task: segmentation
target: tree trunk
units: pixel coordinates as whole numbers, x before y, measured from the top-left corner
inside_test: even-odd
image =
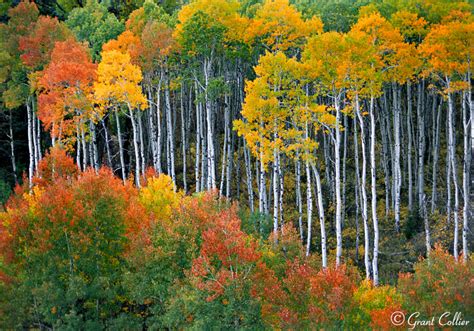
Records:
[[[10,141],[10,158],[12,167],[12,171],[14,179],[14,183],[17,184],[18,182],[16,165],[15,150],[15,144],[13,131],[12,120],[12,112],[10,108],[9,113],[8,121],[9,125],[9,132],[8,137]]]
[[[130,119],[131,119],[133,135],[133,142],[135,158],[135,181],[138,188],[140,188],[141,187],[140,182],[140,178],[141,174],[140,169],[140,156],[138,142],[138,132],[137,125],[135,121],[134,114],[130,104],[128,104],[129,112]]]
[[[28,128],[27,126],[28,142],[29,160],[28,173],[28,177],[30,189],[32,186],[32,181],[34,173],[34,149],[33,142],[34,138],[33,134],[33,130],[32,126],[34,125],[33,121],[32,110],[29,102],[33,102],[31,97],[29,97],[26,104],[27,106],[27,122]]]
[[[362,167],[361,184],[360,186],[362,198],[362,208],[361,212],[363,221],[364,229],[364,260],[366,272],[366,278],[369,279],[370,277],[370,260],[369,256],[370,246],[370,242],[368,220],[368,202],[366,188],[366,163],[367,165],[366,156],[366,147],[365,134],[364,121],[362,116],[360,110],[358,95],[356,95],[356,112],[361,130],[360,136],[361,142],[362,163]]]
[[[400,100],[400,91],[399,86],[395,83],[393,83],[393,87],[394,121],[393,119],[394,127],[394,189],[394,198],[395,228],[398,233],[400,229],[400,204],[401,184],[402,180],[401,178],[400,155],[400,112],[401,112],[399,100]]]
[[[175,156],[174,145],[174,140],[172,120],[171,113],[171,105],[169,85],[169,79],[166,74],[165,83],[165,109],[167,128],[167,156],[168,174],[172,179],[174,188],[176,188],[175,164],[174,160]]]
[[[453,251],[454,257],[457,261],[459,256],[458,249],[458,237],[459,231],[458,229],[459,225],[458,218],[459,204],[457,174],[455,149],[454,124],[454,102],[453,97],[451,91],[448,94],[448,130],[449,128],[448,147],[449,159],[452,177],[454,185],[454,199],[455,197],[453,214],[454,218],[454,234]],[[447,78],[448,86],[448,90],[450,87],[450,82]]]
[[[374,231],[374,245],[372,265],[374,285],[376,286],[379,284],[378,273],[378,264],[379,242],[379,232],[377,215],[377,211],[376,172],[375,149],[375,142],[376,134],[375,125],[374,104],[374,100],[371,96],[369,111],[371,131],[370,144],[370,152],[371,174],[371,190],[372,196],[371,200],[372,210],[372,216]]]
[[[439,156],[440,134],[440,123],[443,101],[441,99],[436,116],[436,121],[434,131],[433,161],[432,180],[432,186],[431,209],[431,213],[434,213],[436,206],[437,198],[437,194],[438,162]]]
[[[121,129],[120,120],[119,118],[117,109],[114,109],[114,113],[116,122],[117,130],[117,135],[119,146],[119,152],[121,168],[122,179],[125,184],[126,178],[126,173],[124,155],[123,143]]]
[[[474,119],[469,119],[468,116],[466,104],[468,102],[467,93],[471,94],[471,90],[462,93],[462,105],[463,127],[463,147],[464,151],[463,174],[463,227],[462,231],[463,253],[463,261],[467,263],[468,255],[468,244],[467,240],[468,230],[468,226],[470,218],[469,200],[470,194],[470,190],[469,186],[470,182],[471,153],[469,134],[471,122]]]
[[[335,180],[336,208],[336,249],[336,266],[339,266],[341,263],[342,249],[342,215],[341,186],[340,151],[340,143],[341,138],[340,133],[340,123],[341,125],[340,117],[339,100],[336,96],[334,104],[336,112],[335,134],[334,145],[334,152],[335,176]]]
[[[412,105],[411,84],[408,80],[407,85],[407,125],[408,141],[407,145],[408,149],[407,153],[408,173],[408,203],[409,211],[412,211],[413,205],[413,194],[412,171],[412,145],[413,141],[411,123]]]

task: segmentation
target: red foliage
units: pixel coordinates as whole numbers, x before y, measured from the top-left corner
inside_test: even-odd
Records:
[[[39,162],[38,167],[37,175],[33,180],[34,184],[42,187],[52,184],[60,178],[69,179],[76,178],[79,173],[79,170],[73,159],[67,155],[65,151],[59,147],[55,147],[50,149],[43,159]]]
[[[88,119],[92,119],[91,106],[88,101],[88,97],[91,92],[92,85],[96,78],[96,66],[92,61],[88,51],[87,46],[77,42],[73,38],[63,42],[56,42],[51,55],[51,61],[42,73],[39,80],[40,92],[38,103],[39,105],[38,116],[48,130],[53,129],[51,135],[58,138],[71,135]],[[55,129],[55,124],[60,127]]]
[[[260,256],[257,250],[257,244],[253,238],[243,232],[240,228],[240,220],[237,215],[237,207],[234,205],[220,210],[212,211],[206,214],[203,208],[197,208],[198,222],[198,226],[203,227],[202,236],[202,243],[199,257],[193,260],[191,271],[191,275],[194,283],[197,288],[204,291],[208,294],[207,300],[212,301],[224,293],[226,287],[231,284],[240,288],[242,287],[244,282],[250,281],[250,273]],[[210,193],[203,198],[207,200],[212,197]]]
[[[52,50],[56,41],[64,41],[70,36],[70,32],[59,22],[57,18],[53,18],[46,16],[40,16],[36,22],[28,35],[20,38],[19,44],[19,48],[22,53],[21,58],[22,61],[26,66],[36,70],[40,69],[49,62]]]

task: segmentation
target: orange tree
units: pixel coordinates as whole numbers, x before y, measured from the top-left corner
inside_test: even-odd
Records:
[[[123,255],[127,247],[127,238],[131,237],[146,217],[134,202],[138,191],[130,185],[124,185],[108,169],[98,171],[89,170],[79,175],[72,161],[62,153],[56,151],[41,161],[40,168],[44,180],[30,191],[18,192],[11,200],[5,212],[1,214],[0,234],[2,245],[2,268],[11,280],[10,286],[2,287],[2,293],[10,302],[6,307],[6,315],[11,317],[13,325],[18,322],[14,320],[19,317],[25,327],[67,327],[76,329],[81,326],[92,328],[102,328],[104,321],[113,317],[119,311],[122,304],[119,297],[119,280],[124,266]]]

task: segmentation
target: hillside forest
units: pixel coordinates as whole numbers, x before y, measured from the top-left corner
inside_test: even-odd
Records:
[[[0,3],[0,329],[71,330],[222,330],[337,330],[382,330],[428,326],[437,329],[474,325],[474,280],[472,214],[474,203],[474,138],[471,59],[474,53],[473,1],[439,0],[126,0],[58,0],[54,1],[6,1]]]

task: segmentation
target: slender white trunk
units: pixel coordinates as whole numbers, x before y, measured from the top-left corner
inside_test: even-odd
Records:
[[[27,126],[28,144],[29,158],[28,177],[30,189],[32,186],[32,181],[34,173],[34,152],[33,139],[34,139],[33,135],[33,131],[32,127],[34,123],[33,124],[32,110],[30,104],[31,100],[31,96],[27,101],[26,106],[27,104]]]
[[[375,98],[371,97],[369,110],[370,120],[371,133],[370,140],[370,152],[371,174],[371,190],[372,196],[371,200],[372,212],[372,216],[374,231],[374,245],[372,265],[374,285],[376,286],[379,284],[378,273],[378,264],[379,242],[379,232],[377,215],[377,211],[376,172],[375,149],[376,132],[375,127],[374,102],[374,99]]]
[[[76,164],[78,168],[78,169],[82,169],[81,166],[81,145],[80,132],[79,123],[77,123],[76,126],[76,142],[77,146],[76,153]]]
[[[146,167],[145,152],[145,143],[143,131],[142,114],[142,112],[138,112],[137,115],[138,128],[139,138],[140,153],[141,165],[141,172],[144,177],[145,174]]]
[[[123,143],[121,129],[120,120],[119,118],[117,109],[114,109],[114,113],[116,122],[117,130],[117,135],[119,146],[119,153],[121,168],[122,179],[125,184],[126,178],[126,173],[124,156]]]
[[[157,127],[155,123],[154,109],[153,102],[153,98],[151,88],[148,84],[147,88],[147,93],[148,109],[147,113],[148,117],[149,127],[150,142],[152,154],[153,166],[156,172],[158,170],[158,160],[157,137]]]
[[[181,115],[181,141],[182,151],[183,173],[183,187],[185,194],[187,191],[187,162],[186,158],[187,154],[186,147],[186,139],[185,118],[184,96],[184,87],[182,83],[181,85],[180,95]]]
[[[298,227],[300,235],[300,239],[303,243],[303,234],[302,213],[303,206],[302,203],[301,182],[301,163],[299,154],[297,151],[295,166],[295,170],[296,192],[296,201],[298,212]]]
[[[157,143],[156,147],[157,161],[157,169],[156,169],[159,174],[162,173],[161,161],[162,141],[162,134],[161,113],[161,89],[162,79],[163,73],[161,73],[157,88],[156,95],[156,111],[157,125],[156,123],[157,131]]]
[[[83,155],[82,153],[83,158],[82,163],[83,161],[82,168],[84,170],[85,170],[87,166],[87,145],[85,137],[84,126],[84,122],[83,124],[81,120],[80,128],[81,132],[81,139],[82,147]],[[61,135],[60,134],[58,141],[59,139],[59,143],[61,144],[61,140],[60,139]]]
[[[14,179],[15,185],[18,181],[17,176],[16,162],[15,153],[14,139],[12,121],[12,112],[13,111],[9,110],[9,115],[8,119],[9,123],[9,132],[8,137],[10,141],[10,156],[12,168],[12,171]]]
[[[252,174],[251,159],[250,152],[246,144],[246,142],[244,138],[243,141],[243,148],[246,170],[246,179],[247,187],[249,202],[249,207],[252,213],[254,212],[254,195],[252,182],[253,182],[252,178]]]
[[[105,142],[107,158],[107,165],[110,167],[112,167],[112,163],[110,147],[110,143],[109,139],[108,130],[104,121],[105,120],[101,120],[101,123],[103,127],[104,131]]]
[[[412,211],[413,205],[413,195],[412,172],[412,140],[413,142],[412,133],[411,121],[412,111],[412,101],[411,88],[411,84],[408,80],[407,85],[407,125],[408,141],[407,145],[408,149],[407,153],[408,173],[408,197],[409,211]]]
[[[463,261],[466,262],[468,258],[468,244],[467,240],[468,232],[468,226],[470,218],[469,200],[470,194],[470,177],[471,157],[469,133],[472,119],[469,119],[466,104],[468,100],[466,93],[471,94],[470,89],[467,93],[465,92],[462,93],[462,105],[463,127],[463,147],[464,151],[463,174],[463,227],[462,232],[463,254]]]
[[[173,128],[171,114],[171,105],[169,85],[169,79],[166,75],[165,82],[165,109],[167,125],[167,141],[168,151],[167,155],[168,155],[167,161],[168,165],[168,173],[171,177],[173,181],[173,185],[176,190],[175,162],[174,161],[175,154],[174,147],[174,141]]]
[[[449,128],[448,147],[449,159],[452,177],[454,185],[454,208],[453,212],[454,220],[454,234],[453,251],[454,257],[457,261],[459,256],[458,249],[458,245],[459,223],[458,219],[459,199],[458,195],[459,189],[458,189],[456,161],[454,135],[454,122],[453,124],[454,116],[454,102],[453,97],[451,91],[448,94],[448,130]],[[450,82],[447,78],[448,86],[448,90],[450,87]]]
[[[321,240],[322,267],[325,268],[327,267],[327,255],[326,240],[325,220],[325,216],[322,196],[322,192],[321,181],[319,172],[314,165],[312,165],[314,174],[315,174],[317,194],[317,198],[319,217],[320,222]]]
[[[196,102],[196,142],[195,163],[195,188],[196,192],[200,192],[200,172],[199,170],[201,162],[200,157],[201,153],[200,149],[201,149],[201,120],[200,106],[199,102]],[[196,95],[197,93],[197,86],[196,88]]]
[[[92,153],[92,163],[95,170],[98,171],[99,167],[98,152],[97,143],[96,128],[95,124],[91,121],[90,122],[91,141]]]
[[[369,256],[370,248],[370,242],[368,220],[368,202],[366,189],[367,185],[366,180],[366,169],[367,165],[366,150],[365,131],[363,118],[360,112],[360,109],[358,95],[356,95],[356,112],[361,130],[360,136],[361,142],[362,168],[361,183],[360,187],[362,199],[362,206],[361,213],[363,221],[364,231],[364,259],[366,274],[366,278],[369,279],[370,277],[370,260]]]
[[[431,211],[431,213],[434,213],[436,207],[437,197],[437,189],[438,167],[439,152],[440,138],[440,123],[442,108],[443,103],[441,99],[436,116],[436,120],[433,137],[434,135],[433,158],[432,183]]]
[[[336,250],[336,266],[339,266],[341,264],[342,250],[342,213],[341,206],[342,208],[341,193],[341,186],[340,153],[340,143],[341,138],[340,133],[340,110],[338,97],[336,97],[335,100],[336,119],[335,128],[334,151],[335,175],[335,183],[336,205],[336,239],[337,243]]]
[[[211,100],[209,98],[208,91],[212,62],[209,60],[205,60],[204,63],[205,89],[206,118],[207,130],[207,156],[208,168],[207,172],[208,176],[208,180],[207,183],[208,189],[216,189],[216,183],[215,158],[215,154],[213,136],[212,110]]]
[[[394,124],[394,176],[394,197],[395,203],[394,207],[395,219],[395,227],[397,232],[399,232],[400,226],[400,204],[401,184],[402,180],[401,178],[400,155],[400,114],[401,110],[399,106],[399,88],[397,84],[393,82],[393,96],[394,110],[393,114],[394,118],[393,122]]]
[[[135,181],[138,188],[140,188],[140,178],[141,174],[140,169],[140,158],[138,142],[138,134],[137,123],[136,125],[134,114],[130,104],[128,104],[129,111],[129,115],[131,120],[132,126],[133,136],[133,140],[135,159]]]
[[[273,216],[273,230],[276,235],[278,230],[279,212],[279,183],[278,178],[279,180],[278,171],[278,152],[276,148],[274,148],[273,153],[274,160],[273,161]]]

